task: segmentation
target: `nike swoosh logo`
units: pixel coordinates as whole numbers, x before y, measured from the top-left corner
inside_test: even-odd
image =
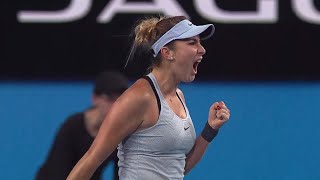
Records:
[[[188,127],[184,127],[184,130],[186,130],[190,128],[190,126]]]

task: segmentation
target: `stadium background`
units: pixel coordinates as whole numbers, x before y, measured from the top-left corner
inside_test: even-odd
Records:
[[[195,24],[214,23],[216,27],[216,33],[212,39],[203,43],[208,52],[200,66],[196,81],[191,84],[182,84],[181,88],[185,91],[187,102],[199,134],[206,119],[209,106],[212,101],[223,100],[227,102],[232,112],[231,120],[223,129],[220,135],[210,147],[204,158],[185,179],[193,179],[320,179],[318,168],[320,146],[319,141],[320,134],[319,127],[320,74],[318,53],[320,38],[320,2],[309,0],[302,1],[296,0],[246,0],[239,2],[228,0],[179,1],[169,0],[178,4],[190,17]],[[124,69],[127,53],[130,47],[131,28],[138,19],[147,16],[155,15],[163,11],[133,13],[117,12],[108,23],[100,23],[96,19],[107,6],[116,1],[101,0],[45,1],[29,0],[5,2],[2,12],[5,18],[1,23],[0,78],[0,112],[2,116],[1,137],[0,179],[33,179],[36,170],[44,160],[58,127],[67,115],[85,108],[90,103],[91,81],[97,73],[105,69],[117,69],[123,71],[133,81],[144,73],[146,59],[137,59]],[[264,20],[252,22],[244,20],[239,22],[215,21],[205,16],[196,7],[196,3],[216,2],[219,9],[230,13],[241,12],[258,12],[258,4],[262,2],[274,2],[277,20],[268,22]],[[25,22],[18,18],[22,11],[57,11],[69,6],[71,2],[91,3],[88,13],[83,17],[65,22]],[[308,11],[316,17],[313,21],[301,17],[293,4],[298,2],[303,2],[299,7]],[[126,3],[152,3],[153,1],[131,1]]]

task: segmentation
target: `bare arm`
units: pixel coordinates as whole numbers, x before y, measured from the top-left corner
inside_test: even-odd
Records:
[[[199,135],[192,149],[187,155],[186,161],[185,170],[184,174],[186,174],[200,161],[206,150],[209,144],[201,135]]]
[[[100,164],[110,155],[121,141],[127,136],[136,130],[140,125],[142,123],[145,109],[148,105],[148,102],[145,97],[142,91],[136,86],[134,85],[124,93],[114,104],[108,115],[106,117],[93,143],[90,148],[80,160],[73,169],[69,175],[67,179],[70,180],[88,180],[92,175]]]
[[[230,116],[230,112],[228,108],[225,106],[224,102],[215,102],[210,108],[209,113],[208,122],[211,127],[218,130],[225,122],[227,122]],[[209,142],[204,139],[201,135],[199,135],[191,151],[188,153],[186,158],[185,173],[186,174],[200,161],[206,150],[209,144]],[[179,90],[178,89],[179,96],[184,98],[183,93]]]

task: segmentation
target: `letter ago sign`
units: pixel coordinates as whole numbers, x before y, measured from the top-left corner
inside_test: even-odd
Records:
[[[279,0],[257,0],[257,6],[255,11],[229,11],[222,9],[217,6],[216,0],[193,0],[193,4],[197,13],[205,19],[209,21],[223,23],[267,23],[271,24],[277,22],[279,18]],[[126,0],[111,0],[101,12],[96,19],[97,23],[109,23],[117,13],[162,13],[165,15],[183,15],[190,17],[176,0],[154,0],[151,2],[126,2]],[[63,9],[54,11],[22,10],[17,13],[17,18],[19,22],[24,23],[66,23],[76,21],[86,16],[89,12],[92,6],[93,0],[70,0],[69,5]],[[316,8],[313,0],[291,0],[291,4],[292,10],[298,18],[308,23],[315,24],[320,24],[320,13]]]

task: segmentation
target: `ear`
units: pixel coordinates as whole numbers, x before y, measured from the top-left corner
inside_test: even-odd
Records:
[[[161,54],[164,59],[166,59],[173,60],[173,56],[174,54],[173,50],[172,50],[169,48],[165,46],[161,48],[160,51]]]

